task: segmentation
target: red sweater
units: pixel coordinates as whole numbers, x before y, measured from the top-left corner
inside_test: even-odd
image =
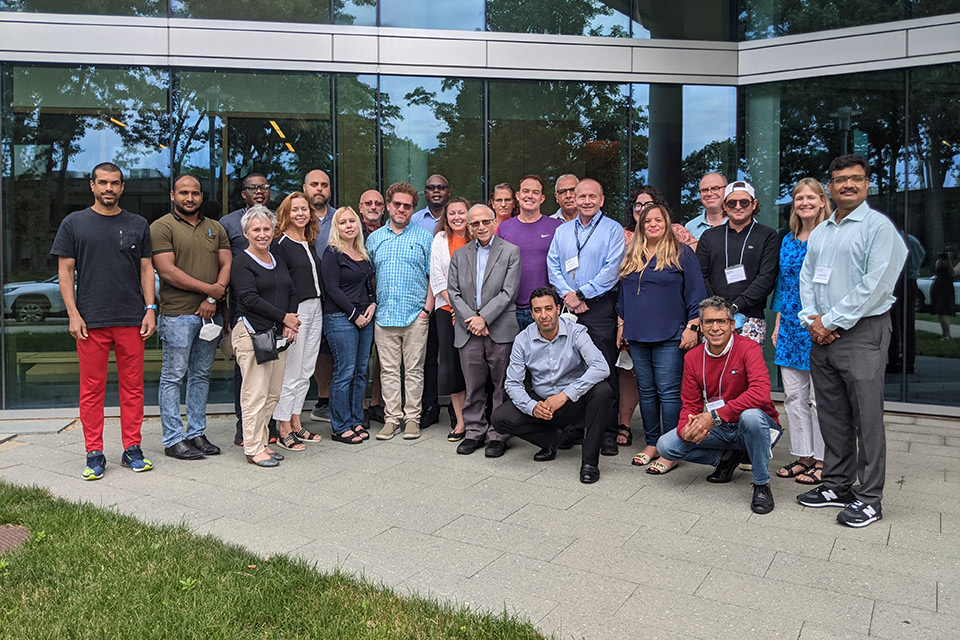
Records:
[[[738,423],[741,412],[753,408],[761,409],[779,424],[779,417],[770,396],[771,392],[770,378],[761,347],[748,338],[735,334],[731,351],[716,359],[706,354],[706,394],[712,400],[717,394],[722,369],[722,396],[726,404],[716,411],[720,419],[728,423]],[[702,343],[685,354],[681,394],[682,408],[677,430],[681,435],[683,426],[687,423],[689,414],[698,414],[704,411],[703,393],[704,377],[704,352],[707,343]]]

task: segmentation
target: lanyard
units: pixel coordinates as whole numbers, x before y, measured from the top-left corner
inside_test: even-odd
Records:
[[[756,223],[755,219],[751,224],[751,225],[744,239],[743,244],[741,249],[740,260],[737,264],[743,265],[744,252],[749,238]],[[725,268],[729,268],[728,244],[729,224],[729,220],[727,223],[727,228],[725,231]]]
[[[726,369],[729,359],[732,354],[734,344],[730,343],[730,348],[721,370],[718,382],[718,390],[717,397],[722,398],[722,380],[723,374]],[[706,361],[706,355],[707,345],[704,345],[704,349],[702,357],[703,393],[705,403],[707,400]],[[731,336],[731,341],[733,340],[733,336]]]
[[[583,247],[585,246],[599,226],[600,219],[604,213],[599,212],[595,218],[591,222],[591,224],[595,223],[581,244],[581,240],[580,242],[579,228],[575,223],[574,230],[577,248],[577,253],[578,259]]]

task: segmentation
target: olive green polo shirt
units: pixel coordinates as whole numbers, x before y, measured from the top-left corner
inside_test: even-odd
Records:
[[[153,253],[155,255],[167,252],[174,252],[174,265],[193,278],[211,284],[216,282],[220,269],[218,251],[231,249],[227,233],[218,221],[200,216],[196,227],[174,213],[169,213],[152,223],[150,229]],[[177,288],[161,277],[159,291],[160,313],[166,315],[193,315],[207,296],[203,293]]]

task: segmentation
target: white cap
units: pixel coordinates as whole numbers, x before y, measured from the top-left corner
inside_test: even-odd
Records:
[[[752,199],[755,199],[755,191],[751,184],[744,181],[734,181],[727,185],[724,192],[724,200],[736,191],[743,191],[749,194]]]

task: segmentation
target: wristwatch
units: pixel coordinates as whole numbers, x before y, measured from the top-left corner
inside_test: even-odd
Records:
[[[216,299],[211,296],[207,296],[206,301],[211,304],[217,304],[217,299]]]
[[[692,323],[686,326],[686,330],[691,330],[699,333],[699,326]]]
[[[585,301],[585,297],[582,291],[578,289],[575,293],[577,298],[581,301]]]
[[[710,412],[713,419],[714,426],[719,426],[722,422],[716,410],[711,410]]]

